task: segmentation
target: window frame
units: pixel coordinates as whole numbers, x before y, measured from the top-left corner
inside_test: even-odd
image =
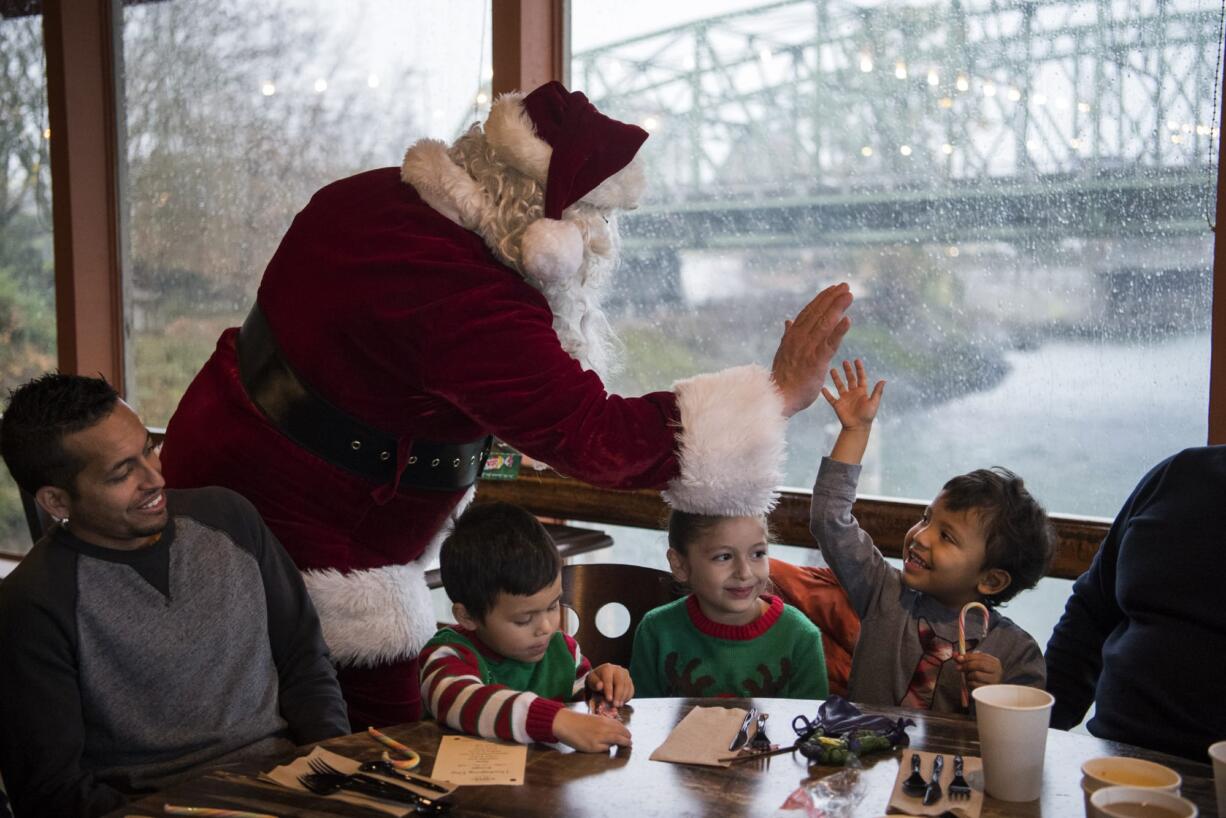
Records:
[[[53,213],[59,366],[63,372],[103,374],[114,384],[126,384],[119,192],[121,179],[117,79],[119,0],[84,0],[78,3],[46,0],[43,19],[48,66],[48,91],[52,131]],[[499,94],[567,77],[569,3],[565,0],[491,0],[493,92]],[[507,483],[486,483],[479,494],[482,501],[507,500],[549,517],[651,528],[662,527],[665,507],[655,491],[607,491],[544,471]],[[1226,244],[1214,239],[1208,444],[1226,443],[1226,343],[1216,343],[1226,337]],[[1058,553],[1048,576],[1077,577],[1089,564],[1109,526],[1106,520],[1057,514]],[[923,510],[922,504],[867,496],[856,503],[855,513],[888,555],[899,556],[903,534]],[[815,547],[807,529],[808,492],[787,491],[771,520],[780,543]],[[1226,176],[1221,173],[1225,144],[1226,118],[1219,113],[1217,212],[1226,198]],[[1226,98],[1226,71],[1220,95]]]

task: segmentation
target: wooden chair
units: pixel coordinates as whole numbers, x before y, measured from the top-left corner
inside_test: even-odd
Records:
[[[819,627],[821,632],[830,693],[847,696],[852,657],[860,632],[860,620],[853,609],[845,591],[829,568],[793,565],[782,560],[770,558],[771,579],[778,595],[788,604],[798,609]]]
[[[627,667],[630,663],[634,633],[643,616],[652,609],[685,595],[670,573],[649,567],[623,564],[579,564],[564,566],[562,570],[562,603],[577,614],[579,625],[573,636],[594,667],[607,661]],[[605,636],[597,627],[596,620],[601,610],[610,603],[617,603],[628,609],[630,622],[626,632],[616,637]]]

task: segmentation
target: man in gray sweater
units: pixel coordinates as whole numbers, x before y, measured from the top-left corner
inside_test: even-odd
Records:
[[[0,424],[0,451],[18,485],[33,496],[56,523],[0,586],[0,768],[17,816],[96,816],[122,806],[129,796],[160,788],[217,764],[287,753],[297,745],[349,733],[346,710],[316,615],[297,569],[247,500],[223,488],[166,492],[156,448],[140,419],[104,380],[51,373],[14,390]]]

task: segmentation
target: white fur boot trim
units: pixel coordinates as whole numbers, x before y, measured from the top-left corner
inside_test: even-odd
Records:
[[[662,494],[666,502],[681,511],[717,515],[755,515],[769,512],[778,500],[777,488],[782,478],[786,419],[783,414],[783,400],[767,369],[751,364],[693,378],[674,384],[682,427],[677,437],[680,473]]]
[[[416,656],[437,630],[437,620],[432,598],[424,576],[437,557],[441,544],[454,527],[454,521],[470,504],[476,489],[475,484],[463,496],[439,532],[433,538],[419,559],[411,563],[341,573],[333,569],[303,572],[304,581],[320,618],[324,638],[335,662],[340,665],[367,667]]]
[[[576,226],[564,220],[541,218],[531,223],[522,236],[522,265],[525,273],[543,283],[565,282],[574,277],[582,265],[584,250],[582,234]]]

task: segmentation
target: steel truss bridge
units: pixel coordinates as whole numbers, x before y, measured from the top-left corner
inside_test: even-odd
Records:
[[[573,55],[570,80],[603,110],[652,132],[643,154],[653,187],[648,204],[625,220],[628,250],[731,247],[812,247],[833,239],[850,244],[975,241],[1040,242],[1064,239],[1204,235],[1216,176],[1217,123],[1213,103],[1220,48],[1221,0],[959,0],[868,5],[847,0],[787,0],[639,36]]]

